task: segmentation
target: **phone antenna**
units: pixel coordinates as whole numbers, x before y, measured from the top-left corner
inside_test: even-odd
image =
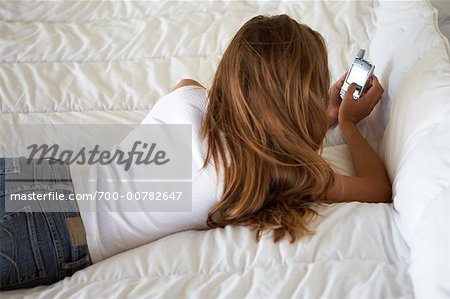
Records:
[[[356,57],[360,59],[364,59],[363,58],[365,54],[365,50],[364,49],[360,49],[358,52],[357,56]]]

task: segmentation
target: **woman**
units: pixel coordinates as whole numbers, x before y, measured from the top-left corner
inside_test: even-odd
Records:
[[[194,80],[186,79],[177,84],[175,90],[157,103],[142,123],[191,123],[193,127],[193,212],[172,215],[153,213],[107,213],[100,219],[93,213],[63,213],[6,213],[4,209],[0,210],[1,237],[4,242],[0,243],[1,289],[12,289],[52,283],[89,265],[89,256],[94,263],[117,253],[142,245],[170,233],[183,230],[222,227],[229,225],[244,225],[254,229],[258,240],[264,231],[272,231],[275,242],[287,235],[292,243],[310,232],[307,225],[316,214],[313,208],[322,203],[354,201],[369,202],[390,202],[391,186],[383,166],[378,157],[358,131],[356,124],[368,115],[381,98],[383,89],[374,75],[366,93],[357,102],[351,98],[355,87],[351,86],[342,102],[339,98],[339,90],[343,83],[345,75],[329,89],[329,74],[326,47],[320,34],[284,15],[270,17],[258,16],[246,22],[235,35],[222,57],[209,92]],[[337,175],[319,154],[326,131],[338,122],[350,151],[356,172],[355,177]],[[33,172],[40,168],[42,173],[53,173],[51,183],[70,193],[71,182],[67,168],[47,165],[41,166],[33,165]],[[3,160],[3,173],[0,177],[0,195],[4,202],[5,180],[10,180],[15,162],[23,169],[30,167],[23,161]],[[83,192],[82,175],[76,168],[70,168],[76,192]],[[21,231],[12,231],[13,227],[27,227],[28,238]],[[31,222],[40,227],[39,232],[29,230]],[[37,247],[44,242],[49,246],[44,252]],[[25,215],[19,224],[17,215]],[[154,223],[165,224],[164,229]],[[18,241],[24,243],[14,247]]]

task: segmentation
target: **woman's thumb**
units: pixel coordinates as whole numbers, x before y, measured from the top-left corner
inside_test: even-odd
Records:
[[[347,89],[346,93],[346,97],[351,97],[349,98],[353,99],[353,93],[354,93],[356,89],[356,85],[355,83],[351,83]]]

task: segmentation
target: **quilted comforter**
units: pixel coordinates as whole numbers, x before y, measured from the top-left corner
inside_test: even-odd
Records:
[[[381,104],[360,126],[360,130],[377,149],[385,162],[393,184],[394,204],[345,203],[329,205],[320,209],[320,216],[312,225],[317,233],[291,245],[287,238],[274,245],[269,235],[257,243],[252,232],[243,227],[180,232],[108,259],[85,269],[53,285],[2,293],[3,298],[263,298],[450,298],[449,220],[450,180],[450,70],[448,42],[437,28],[437,13],[427,1],[394,2],[388,1],[325,2],[319,1],[153,1],[133,2],[78,1],[44,2],[13,1],[0,3],[0,138],[2,145],[21,147],[20,141],[4,139],[11,132],[20,139],[24,124],[138,124],[159,98],[168,93],[180,79],[192,78],[209,87],[221,56],[232,36],[245,21],[258,14],[286,14],[322,33],[327,43],[333,81],[345,71],[360,47],[367,50],[366,58],[376,65],[376,72],[386,91]],[[347,167],[350,160],[337,127],[327,135],[325,152],[337,167]]]

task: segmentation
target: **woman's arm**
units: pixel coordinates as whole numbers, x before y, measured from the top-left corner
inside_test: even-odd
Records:
[[[350,86],[340,107],[338,117],[338,121],[345,140],[349,148],[356,173],[356,177],[336,175],[335,183],[329,192],[327,197],[327,201],[336,202],[348,202],[352,201],[369,202],[391,202],[391,185],[383,165],[375,152],[360,133],[356,126],[359,121],[368,116],[380,99],[384,91],[379,83],[377,78],[373,75],[372,85],[367,92],[358,100],[353,100],[352,95],[355,89],[354,85]]]

